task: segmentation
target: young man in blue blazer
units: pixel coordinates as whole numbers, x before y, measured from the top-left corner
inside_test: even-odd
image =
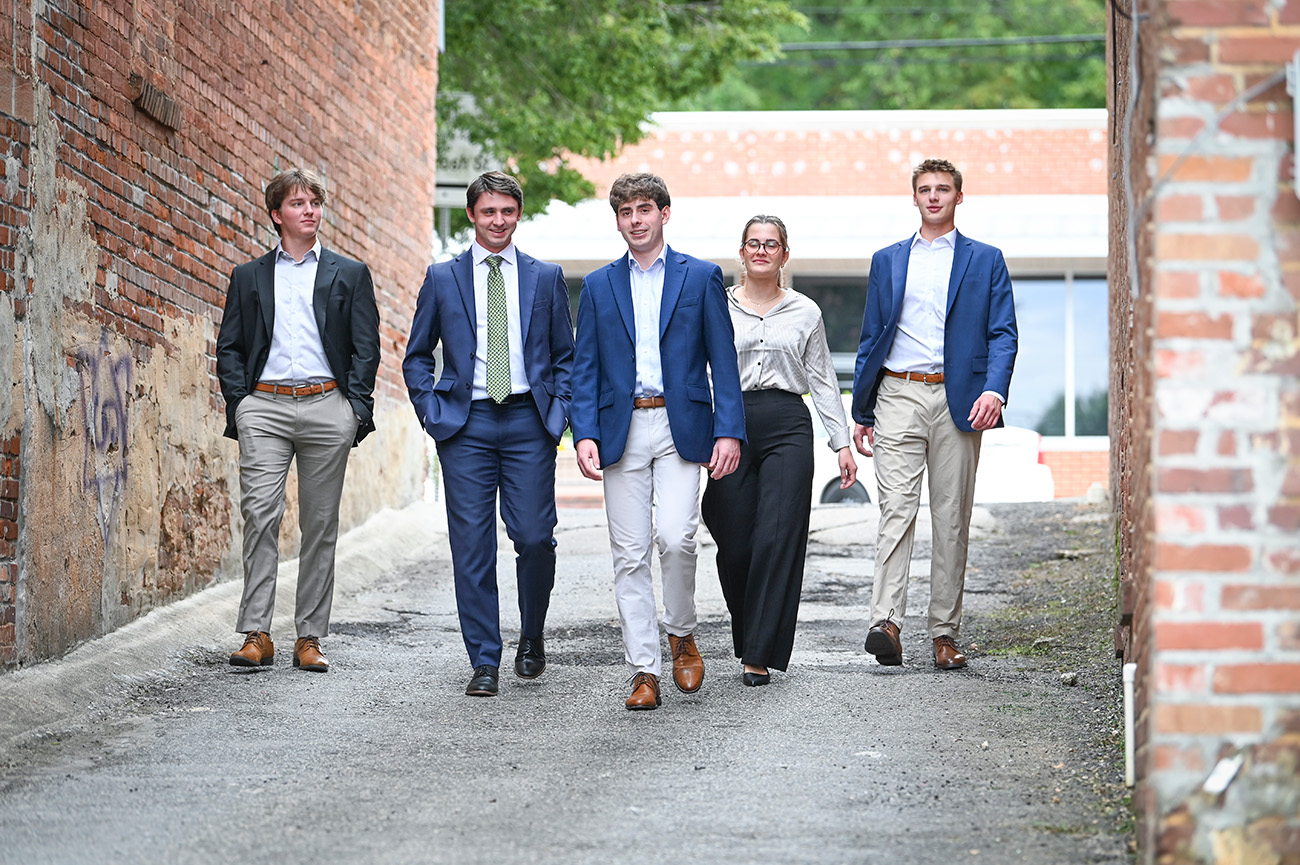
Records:
[[[420,291],[403,366],[404,378],[419,421],[436,443],[444,485],[457,605],[463,638],[473,671],[465,693],[471,696],[496,696],[502,650],[496,568],[497,555],[496,500],[515,551],[521,631],[515,659],[515,675],[530,680],[542,674],[546,665],[543,631],[556,569],[555,469],[558,443],[569,419],[573,339],[568,294],[560,267],[528,256],[514,246],[512,237],[521,216],[523,191],[512,176],[490,171],[473,180],[467,191],[467,213],[476,233],[472,247],[451,261],[431,264]],[[437,377],[434,350],[441,343],[442,375]]]
[[[670,196],[662,179],[652,174],[624,174],[613,183],[608,197],[629,253],[584,277],[578,311],[572,425],[579,467],[585,477],[603,482],[614,570],[614,585],[633,690],[624,705],[630,710],[654,710],[660,703],[661,656],[657,607],[651,575],[651,547],[658,541],[663,587],[664,621],[673,660],[674,684],[684,692],[695,692],[703,682],[704,666],[693,636],[697,621],[694,596],[701,463],[718,479],[735,470],[745,433],[743,404],[732,328],[719,267],[666,247],[662,232],[670,217]]]
[[[861,454],[873,455],[880,495],[880,512],[870,626],[864,647],[883,665],[903,664],[899,625],[905,615],[909,568],[923,472],[928,466],[933,543],[929,627],[935,667],[947,670],[963,668],[967,660],[955,641],[960,628],[970,517],[982,431],[1001,425],[1017,349],[1017,333],[1012,286],[1001,251],[961,235],[955,228],[955,208],[963,201],[961,173],[947,160],[929,159],[913,169],[913,200],[923,222],[914,236],[876,252],[872,259],[853,393],[854,439]]]

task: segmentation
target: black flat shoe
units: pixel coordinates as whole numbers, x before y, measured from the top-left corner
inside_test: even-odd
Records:
[[[754,673],[745,671],[742,675],[742,680],[744,685],[750,687],[763,686],[770,683],[770,674],[766,673]]]
[[[489,665],[480,665],[474,669],[472,677],[468,684],[465,693],[469,696],[496,696],[498,692],[498,667]]]
[[[518,677],[524,679],[535,679],[543,673],[546,667],[545,649],[543,637],[533,638],[520,638],[515,661],[515,672]]]

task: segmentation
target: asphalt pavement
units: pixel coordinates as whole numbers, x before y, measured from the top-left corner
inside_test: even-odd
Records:
[[[763,688],[743,688],[704,528],[697,591],[707,678],[699,693],[684,696],[666,683],[662,709],[633,713],[622,708],[627,688],[601,508],[562,508],[557,582],[548,623],[548,670],[536,681],[517,680],[505,664],[498,698],[464,697],[469,670],[457,624],[441,503],[421,504],[379,514],[340,540],[332,634],[322,642],[334,668],[323,676],[291,669],[293,561],[282,566],[276,627],[277,663],[257,670],[228,667],[239,585],[223,583],[52,661],[0,676],[0,863],[295,861],[299,862],[594,863],[686,860],[719,863],[965,862],[1032,863],[1128,862],[1124,837],[1109,831],[1090,790],[1067,782],[1098,698],[1008,657],[980,657],[964,672],[934,670],[919,616],[904,625],[905,666],[884,669],[863,653],[876,511],[872,506],[816,507],[799,634],[791,667]],[[968,609],[1003,604],[993,552],[969,583]],[[501,621],[509,645],[518,634],[511,553],[501,534]],[[988,511],[977,509],[972,542],[1012,553],[1017,543]],[[924,613],[927,542],[918,543],[912,612]]]

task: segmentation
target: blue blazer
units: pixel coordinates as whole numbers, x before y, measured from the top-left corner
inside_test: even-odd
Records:
[[[678,454],[689,462],[709,463],[717,437],[745,438],[744,410],[732,326],[725,299],[721,271],[716,265],[668,249],[665,253],[665,270],[659,327],[661,366],[671,435]],[[632,414],[636,383],[635,352],[635,319],[627,255],[584,277],[578,310],[572,423],[574,440],[591,439],[598,444],[602,468],[616,463],[624,453]]]
[[[466,423],[470,407],[477,343],[472,251],[467,250],[451,261],[431,264],[419,293],[403,367],[408,393],[421,425],[438,442],[456,434]],[[568,422],[572,390],[573,335],[568,294],[560,266],[533,258],[516,249],[523,349],[526,376],[534,402],[549,434],[558,442]],[[434,349],[441,341],[443,366],[441,378],[437,378]]]
[[[1012,286],[1002,254],[998,249],[957,233],[948,294],[944,341],[944,380],[950,415],[960,430],[973,431],[967,416],[983,391],[994,391],[1008,399],[1018,340]],[[901,313],[912,237],[874,253],[870,269],[862,330],[855,371],[852,411],[855,422],[874,426],[876,397],[884,371],[884,360],[892,345]]]

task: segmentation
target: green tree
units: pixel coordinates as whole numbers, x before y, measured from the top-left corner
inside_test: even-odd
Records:
[[[1075,420],[1075,434],[1082,436],[1108,436],[1108,393],[1106,389],[1101,389],[1088,395],[1076,397]],[[1063,391],[1043,413],[1035,427],[1036,431],[1045,436],[1060,436],[1065,434],[1064,423],[1064,411],[1065,399]]]
[[[786,26],[779,35],[786,45],[785,58],[764,62],[748,62],[731,71],[715,88],[679,101],[679,108],[706,110],[767,109],[962,109],[1104,107],[1106,72],[1104,53],[1105,7],[1103,0],[971,0],[967,2],[840,0],[836,6],[800,6],[809,21],[806,31]],[[893,47],[797,49],[798,43],[854,43],[894,43]],[[1020,44],[954,45],[952,41],[1009,40],[1026,40]],[[1094,42],[1028,41],[1060,36],[1097,37]],[[947,46],[899,46],[896,42],[944,40]]]
[[[771,59],[778,55],[778,28],[800,29],[804,19],[779,0],[713,0],[703,3],[680,0],[520,0],[491,3],[450,0],[446,5],[446,50],[440,59],[438,113],[440,147],[456,132],[482,145],[516,176],[525,190],[525,210],[536,214],[553,198],[572,203],[590,196],[595,188],[569,164],[570,154],[601,159],[644,136],[643,125],[651,112],[717,84],[738,61]],[[471,95],[475,109],[467,111],[459,93]]]

